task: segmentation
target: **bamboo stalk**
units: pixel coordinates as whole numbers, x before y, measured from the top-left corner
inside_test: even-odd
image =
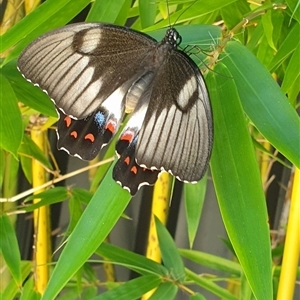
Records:
[[[49,208],[48,206],[44,206],[34,210],[34,234],[35,238],[34,259],[35,288],[39,293],[43,294],[46,288],[49,278],[49,274],[50,250]],[[44,168],[37,160],[33,159],[32,162],[32,183],[33,187],[38,187],[46,182],[46,173]],[[42,150],[45,149],[46,131],[41,131],[39,126],[33,126],[31,133],[31,138]],[[35,198],[34,203],[36,203],[40,200]],[[38,191],[41,192],[42,190]]]
[[[32,11],[39,5],[40,5],[41,1],[42,0],[25,0],[24,3],[26,15],[30,13]]]
[[[155,216],[165,225],[167,220],[169,209],[169,202],[171,193],[170,189],[171,183],[171,178],[169,174],[165,172],[163,172],[158,179],[154,187],[153,197],[152,204],[152,212],[150,221],[150,225],[148,237],[148,241],[146,253],[146,257],[152,260],[161,263],[161,256],[157,234],[156,229],[154,217]],[[149,299],[152,294],[154,293],[155,289],[150,291],[143,296],[142,299],[143,300]]]
[[[294,292],[296,276],[297,276],[297,268],[299,259],[300,249],[300,170],[296,169],[295,171],[292,190],[291,197],[291,203],[289,217],[287,226],[287,230],[282,264],[277,296],[277,300],[292,300]]]

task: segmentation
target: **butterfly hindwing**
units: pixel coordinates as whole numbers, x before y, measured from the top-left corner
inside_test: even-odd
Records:
[[[136,145],[138,138],[137,134],[130,143],[128,140],[127,144],[124,140],[120,143],[126,143],[126,145],[122,145],[122,152],[114,167],[113,172],[113,179],[117,182],[124,188],[128,190],[132,195],[135,195],[139,188],[144,185],[153,185],[156,181],[160,172],[156,170],[152,170],[139,166],[136,162],[135,155],[135,151]],[[117,147],[118,150],[118,144]]]
[[[81,120],[74,119],[70,116],[64,114],[58,109],[59,116],[57,133],[58,139],[57,145],[59,149],[63,149],[71,155],[76,156],[84,160],[93,160],[99,152],[103,146],[109,143],[114,134],[114,121],[108,119],[108,112],[99,110]]]

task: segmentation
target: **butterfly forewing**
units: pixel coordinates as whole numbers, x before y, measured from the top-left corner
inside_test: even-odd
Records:
[[[24,77],[41,88],[48,93],[55,103],[63,112],[76,118],[83,118],[95,111],[103,101],[109,97],[115,90],[119,90],[118,96],[122,99],[132,84],[147,71],[144,64],[145,57],[156,45],[156,41],[149,37],[126,28],[107,24],[95,23],[78,23],[80,24],[69,25],[51,32],[41,37],[27,47],[20,57],[17,65]]]

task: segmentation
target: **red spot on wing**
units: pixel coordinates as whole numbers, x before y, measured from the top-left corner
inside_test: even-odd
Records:
[[[68,116],[67,115],[64,119],[65,123],[66,123],[66,127],[69,127],[71,125],[72,119]]]
[[[72,136],[76,139],[78,135],[76,131],[73,131],[69,134]]]
[[[127,131],[123,133],[120,139],[120,140],[124,141],[128,141],[130,143],[132,142],[134,135],[132,131]]]
[[[105,129],[107,129],[113,134],[114,134],[116,125],[115,122],[111,121],[109,121],[106,125]]]
[[[93,134],[89,133],[90,134],[85,135],[84,139],[89,140],[92,142],[96,141],[95,140],[95,138]]]
[[[134,166],[131,168],[131,172],[134,172],[132,173],[137,174],[137,170],[138,171],[136,166]]]
[[[130,157],[128,156],[127,156],[124,161],[128,166],[130,162]]]

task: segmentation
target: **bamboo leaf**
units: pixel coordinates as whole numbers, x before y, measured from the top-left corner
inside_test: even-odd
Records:
[[[285,71],[285,75],[283,79],[282,85],[281,89],[282,87],[283,92],[287,93],[293,85],[296,81],[297,82],[300,75],[300,41],[297,46],[292,55],[288,65]],[[298,86],[300,92],[300,87],[298,84]]]
[[[108,22],[117,24],[122,25],[125,23],[130,6],[130,1],[123,1],[115,0],[111,1],[101,0],[96,0],[93,4],[91,9],[86,19],[87,22]],[[118,20],[122,20],[120,23],[115,21]],[[122,16],[119,15],[122,14]]]
[[[144,294],[158,286],[161,280],[158,276],[152,275],[146,275],[129,281],[111,290],[104,293],[97,297],[93,298],[93,300],[113,300],[117,299],[119,300],[138,299]]]
[[[122,214],[130,199],[130,194],[124,190],[112,180],[112,166],[88,205],[70,236],[67,243],[60,256],[56,266],[53,272],[42,300],[53,300],[68,281],[84,263],[95,251],[107,236]]]
[[[0,250],[13,278],[19,287],[20,287],[22,283],[21,268],[21,258],[19,250],[18,243],[14,230],[14,229],[8,216],[4,215],[0,215]]]
[[[215,137],[211,162],[211,168],[216,192],[222,216],[228,235],[250,285],[257,299],[272,299],[272,265],[267,212],[261,180],[256,160],[253,146],[246,122],[236,86],[231,74],[225,66],[220,63],[216,67],[216,73],[210,72],[207,77],[214,115]],[[243,87],[247,89],[245,81]]]
[[[185,204],[186,213],[187,219],[188,233],[189,239],[190,247],[191,249],[196,235],[199,224],[203,206],[204,202],[207,184],[207,173],[202,179],[202,180],[195,184],[184,184]]]
[[[233,77],[245,112],[257,128],[272,144],[276,148],[298,167],[300,167],[300,137],[299,132],[300,124],[300,120],[295,110],[290,104],[278,85],[264,67],[259,62],[252,53],[248,51],[245,47],[236,42],[229,42],[226,47],[226,54],[223,58],[222,62],[228,67]]]
[[[145,28],[150,26],[154,24],[155,19],[157,12],[157,5],[155,1],[154,2],[147,0],[139,0],[139,13],[141,25],[142,28]]]
[[[5,64],[17,56],[18,56],[23,49],[27,45],[36,38],[46,32],[64,25],[66,24],[80,12],[90,3],[90,0],[79,0],[75,1],[69,0],[60,1],[54,0],[47,0],[35,9],[4,34],[0,38],[0,42],[3,52],[18,44],[8,55],[5,60]]]
[[[163,282],[163,284],[162,282],[148,300],[160,300],[165,299],[163,300],[175,299],[176,293],[177,295],[178,288],[174,283],[170,282]]]
[[[211,292],[217,296],[225,300],[238,300],[238,298],[233,295],[227,290],[223,288],[222,288],[212,281],[191,271],[187,269],[186,268],[186,272],[188,280],[192,280],[195,284]]]
[[[21,116],[17,101],[16,96],[13,90],[9,81],[0,73],[1,90],[0,99],[0,146],[7,151],[12,153],[16,159],[17,157],[17,151],[21,143],[22,138],[23,134],[23,128]]]
[[[107,243],[102,243],[95,253],[106,258],[115,263],[124,264],[128,267],[143,275],[151,274],[155,274],[161,276],[168,276],[168,271],[165,267],[160,264],[156,262],[146,258],[146,257],[129,251],[115,246]]]
[[[238,277],[240,277],[242,272],[241,268],[239,264],[230,260],[214,255],[207,253],[206,253],[199,251],[183,249],[179,250],[180,255],[200,265],[205,266],[214,270],[216,270],[229,273],[229,274],[234,275]]]
[[[169,271],[172,278],[177,281],[182,282],[185,278],[184,265],[174,241],[168,231],[159,220],[156,216],[155,218],[155,222],[162,258],[165,266]]]

